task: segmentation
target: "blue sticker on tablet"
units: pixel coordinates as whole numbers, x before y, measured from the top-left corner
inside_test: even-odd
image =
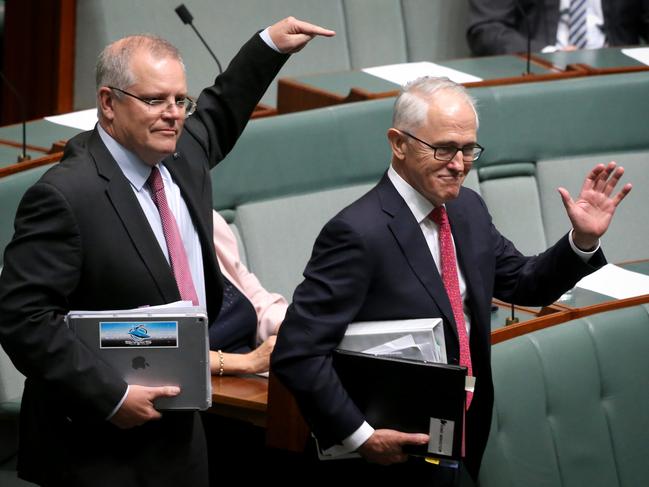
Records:
[[[100,348],[130,348],[135,347],[158,348],[173,348],[178,347],[178,321],[145,322],[130,321],[128,322],[99,322]]]

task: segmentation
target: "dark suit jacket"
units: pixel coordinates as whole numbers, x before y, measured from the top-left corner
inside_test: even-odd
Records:
[[[365,419],[341,385],[331,364],[331,353],[343,336],[348,324],[355,321],[388,320],[443,317],[448,362],[459,363],[459,345],[450,303],[419,224],[388,178],[384,176],[377,186],[328,222],[316,240],[312,256],[304,273],[305,279],[298,287],[279,333],[272,359],[272,369],[295,396],[310,427],[324,446],[342,441],[359,427]],[[466,280],[471,322],[470,344],[473,369],[477,382],[472,404],[467,414],[467,468],[476,476],[490,427],[493,396],[490,362],[490,308],[492,296],[511,302],[530,305],[546,304],[555,300],[582,277],[604,263],[603,253],[598,252],[587,265],[571,250],[567,236],[541,255],[531,258],[522,256],[494,227],[483,201],[475,192],[463,187],[458,197],[446,205],[457,250],[459,264]]]
[[[528,22],[531,30],[531,51],[540,51],[546,46],[555,44],[559,15],[560,0],[469,0],[469,20],[467,34],[467,40],[474,55],[491,55],[527,52]],[[601,0],[604,19],[604,32],[610,46],[634,45],[639,44],[641,39],[649,41],[649,0]],[[527,18],[527,24],[521,12],[521,7]]]
[[[160,304],[180,299],[173,274],[128,182],[95,130],[78,135],[68,143],[63,160],[26,192],[17,212],[14,238],[7,248],[0,283],[0,339],[18,369],[27,377],[21,411],[19,474],[26,479],[51,485],[157,485],[206,485],[207,479],[204,439],[197,413],[165,413],[163,419],[129,430],[120,430],[105,420],[126,391],[122,378],[73,336],[62,320],[69,309],[120,309]],[[200,240],[203,256],[208,314],[214,320],[221,305],[222,281],[212,242],[212,217],[210,169],[228,153],[245,126],[254,107],[287,57],[270,49],[256,34],[243,48],[213,86],[200,93],[197,112],[187,120],[175,154],[163,160],[181,190]]]

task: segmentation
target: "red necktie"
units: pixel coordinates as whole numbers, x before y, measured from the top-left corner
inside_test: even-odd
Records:
[[[431,212],[430,217],[439,227],[439,238],[442,274],[442,278],[452,309],[458,336],[460,352],[460,365],[467,367],[469,376],[472,376],[472,368],[469,343],[464,319],[462,298],[460,292],[458,274],[458,269],[448,216],[444,206],[438,206]],[[468,410],[473,396],[473,392],[467,392],[466,409]]]
[[[152,191],[152,198],[159,212],[172,269],[180,294],[182,300],[191,300],[194,305],[199,304],[190,269],[187,257],[178,226],[175,218],[168,205],[161,176],[157,167],[153,167],[150,175],[147,181]]]

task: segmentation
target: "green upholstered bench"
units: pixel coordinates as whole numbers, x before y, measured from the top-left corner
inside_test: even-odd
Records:
[[[477,99],[481,122],[479,141],[486,149],[478,168],[481,191],[499,229],[525,252],[537,253],[557,241],[570,227],[556,188],[564,185],[574,196],[578,194],[586,172],[596,163],[614,160],[625,166],[627,173],[624,180],[634,182],[635,189],[616,213],[613,225],[603,239],[605,253],[611,262],[649,257],[644,243],[649,239],[649,227],[645,223],[644,212],[649,203],[649,194],[645,190],[649,182],[649,139],[646,128],[649,117],[649,73],[601,76],[542,83],[532,83],[470,90]]]
[[[15,469],[16,455],[18,447],[18,418],[24,378],[15,368],[1,347],[0,350],[0,485],[8,487],[16,487],[34,485],[17,479]],[[19,202],[27,188],[36,182],[49,166],[42,166],[36,168],[13,174],[0,179],[0,244],[1,256],[4,252],[4,248],[13,236],[13,221]],[[0,260],[0,273],[2,266],[2,260]]]
[[[241,46],[254,32],[290,15],[334,29],[338,35],[332,39],[317,39],[303,52],[293,57],[280,72],[279,77],[337,71],[344,71],[378,65],[416,61],[432,61],[465,57],[470,54],[464,37],[468,0],[284,0],[280,1],[258,0],[233,1],[194,0],[186,2],[194,17],[194,23],[225,67]],[[99,51],[107,44],[125,35],[146,32],[162,35],[176,45],[183,54],[188,73],[189,93],[197,95],[202,87],[211,84],[216,72],[216,65],[191,29],[181,23],[173,9],[181,2],[166,0],[149,0],[142,2],[127,0],[89,0],[77,3],[74,109],[90,108],[95,102],[94,68]],[[274,81],[261,102],[276,106],[276,85]]]
[[[1,269],[4,256],[4,249],[13,236],[13,224],[17,208],[22,197],[27,189],[37,181],[40,177],[52,165],[46,165],[23,171],[9,175],[0,179],[0,269]]]
[[[464,184],[481,193],[490,209],[496,226],[524,252],[530,254],[541,252],[568,231],[569,227],[556,187],[562,183],[576,196],[588,168],[612,158],[625,165],[636,188],[618,211],[613,225],[602,243],[611,261],[647,258],[644,241],[649,240],[649,227],[643,225],[642,213],[649,202],[649,194],[642,190],[649,182],[649,139],[646,135],[646,121],[649,110],[649,73],[638,73],[475,89],[469,91],[477,100],[481,120],[479,139],[486,151]],[[385,134],[391,123],[393,99],[383,99],[251,121],[234,150],[212,174],[215,208],[234,210],[231,220],[241,235],[249,266],[266,286],[290,296],[300,277],[318,231],[326,221],[379,179],[389,164],[390,153]],[[638,238],[625,238],[630,232]]]
[[[492,347],[492,362],[495,391],[495,401],[492,427],[480,474],[480,487],[636,487],[647,484],[649,477],[649,342],[649,306],[643,305],[594,315],[541,330],[499,343]]]

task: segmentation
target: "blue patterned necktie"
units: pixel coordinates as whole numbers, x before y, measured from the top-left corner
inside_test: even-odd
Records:
[[[586,22],[587,4],[587,0],[571,0],[569,11],[569,44],[581,49],[585,48],[587,43],[587,26]]]

